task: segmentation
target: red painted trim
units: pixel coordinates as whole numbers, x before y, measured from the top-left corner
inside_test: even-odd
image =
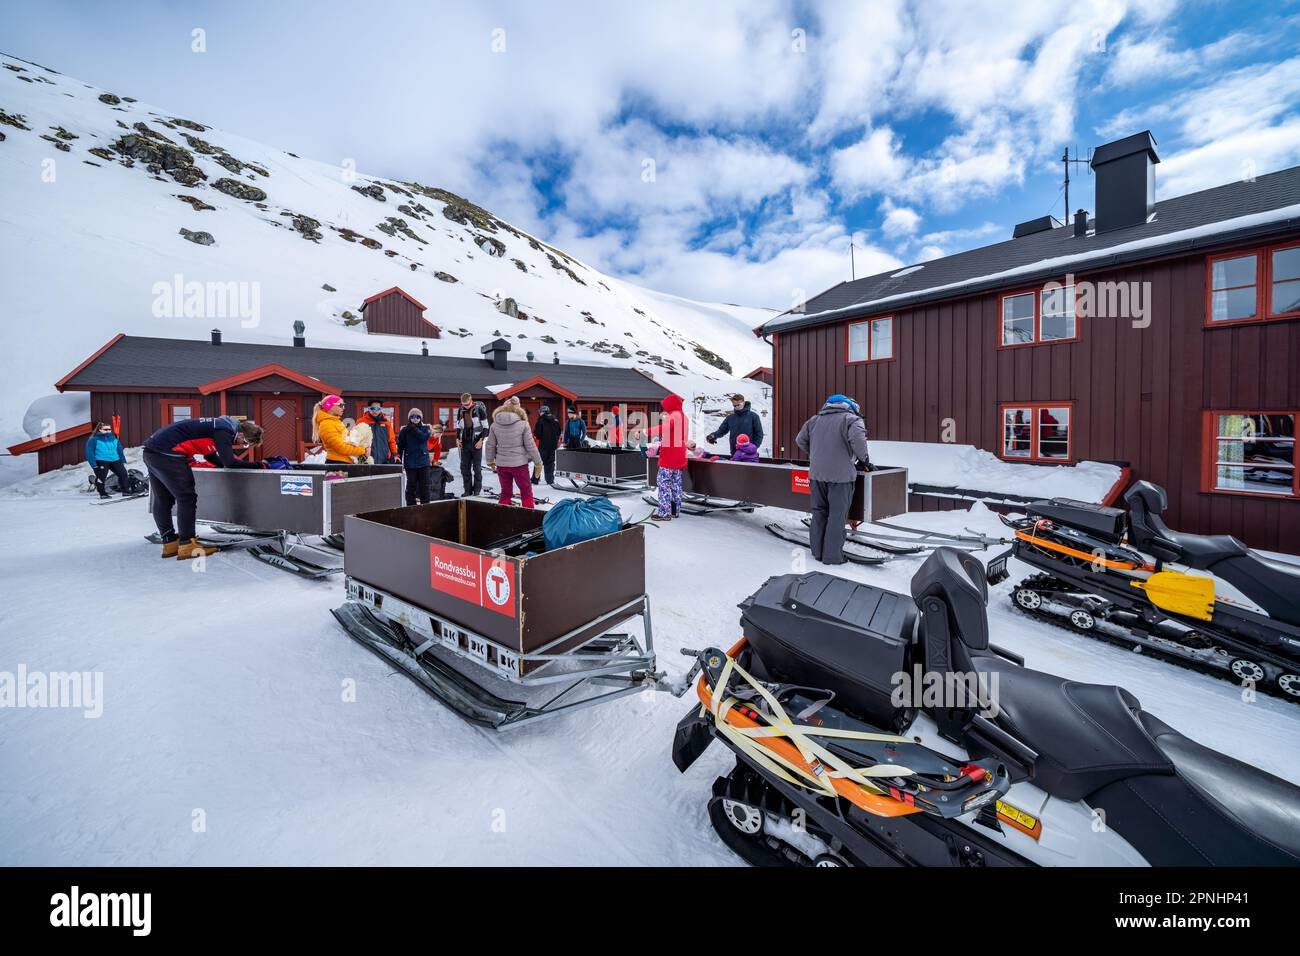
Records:
[[[113,338],[56,383],[54,387],[58,392],[63,392],[68,382],[97,359],[120,340],[125,337],[125,333],[119,332]]]
[[[173,423],[171,409],[175,406],[189,406],[195,409],[197,414],[190,416],[196,418],[202,417],[202,404],[201,399],[178,399],[168,398],[159,400],[161,423],[163,427]],[[224,405],[221,414],[225,414]]]
[[[780,437],[778,411],[780,407],[779,384],[781,379],[777,371],[780,361],[780,333],[772,333],[773,366],[772,401],[772,433],[773,437],[772,448],[777,457],[782,457],[784,446],[777,448]]]
[[[1075,276],[1075,282],[1071,288],[1075,289],[1075,303],[1074,314],[1075,334],[1070,338],[1046,340],[1041,339],[1041,322],[1042,318],[1041,301],[1043,288],[1049,280],[1032,287],[1024,287],[998,294],[997,304],[997,346],[998,350],[1021,348],[1028,348],[1043,345],[1052,345],[1067,344],[1080,341],[1081,335],[1081,321],[1078,311],[1078,276]],[[1033,341],[1020,343],[1004,343],[1003,336],[1004,299],[1033,293],[1034,310],[1033,315]]]
[[[1273,320],[1300,317],[1300,308],[1286,312],[1276,313],[1272,312],[1272,288],[1274,283],[1273,270],[1273,255],[1277,252],[1287,249],[1300,247],[1300,240],[1277,244],[1269,247],[1266,259],[1268,274],[1268,280],[1264,293],[1266,309],[1266,318]],[[1283,282],[1294,282],[1300,285],[1300,279],[1287,279]]]
[[[495,399],[504,400],[528,388],[538,385],[542,386],[571,401],[576,401],[578,396],[574,393],[558,385],[541,375],[536,375],[531,378],[508,389],[495,394]]]
[[[199,386],[199,394],[206,395],[225,390],[272,375],[284,377],[313,391],[318,391],[322,394],[342,394],[341,390],[321,381],[277,363],[272,363]]]
[[[1216,487],[1217,473],[1217,417],[1221,415],[1292,415],[1296,423],[1300,425],[1300,409],[1263,409],[1218,408],[1202,410],[1202,451],[1201,456],[1202,494],[1227,495],[1278,500],[1295,500],[1300,498],[1300,470],[1293,458],[1292,479],[1292,489],[1289,494],[1282,492],[1259,492],[1240,489],[1221,489]]]
[[[846,365],[860,365],[883,364],[897,360],[897,337],[895,333],[897,326],[896,314],[890,313],[865,319],[851,321],[844,324],[844,352]],[[868,324],[868,340],[867,353],[870,357],[872,340],[871,323],[889,319],[891,326],[891,354],[888,358],[852,360],[850,350],[850,330],[854,325]]]
[[[1121,468],[1121,474],[1119,478],[1099,503],[1103,506],[1114,507],[1120,496],[1127,487],[1132,477],[1132,469],[1126,465]],[[1070,426],[1073,427],[1073,421]]]
[[[374,294],[363,300],[361,311],[371,303],[387,296],[393,293],[397,293],[423,311],[427,310],[425,306],[399,287],[392,287],[376,294]]]
[[[55,433],[47,438],[39,437],[8,447],[8,453],[17,456],[55,446],[64,442],[88,435],[93,430],[93,424],[89,421],[83,424],[71,427]]]
[[[752,379],[754,376],[764,372],[775,375],[774,369],[770,367],[757,367],[749,373],[742,377],[745,379]]]
[[[1067,465],[1076,463],[1073,453],[1073,436],[1075,432],[1076,422],[1074,401],[1037,401],[1017,402],[999,402],[997,412],[997,456],[1003,461],[1036,464]],[[1038,455],[1039,430],[1038,411],[1043,408],[1067,408],[1069,412],[1069,424],[1067,434],[1067,455],[1066,459],[1054,458],[1044,458]],[[1004,454],[1005,444],[1005,409],[1031,409],[1030,456],[1009,456]]]

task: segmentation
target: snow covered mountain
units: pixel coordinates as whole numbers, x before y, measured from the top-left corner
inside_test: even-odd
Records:
[[[767,310],[706,304],[646,290],[606,275],[489,213],[468,199],[423,183],[387,181],[269,147],[74,79],[16,57],[0,54],[0,300],[7,371],[0,387],[0,446],[28,437],[21,424],[29,405],[115,333],[200,338],[219,327],[228,341],[290,343],[294,321],[303,320],[310,345],[390,351],[419,351],[419,339],[367,336],[358,309],[365,297],[397,285],[420,301],[444,335],[428,345],[435,354],[476,355],[486,340],[502,334],[514,342],[514,355],[585,363],[635,365],[683,396],[717,398],[739,388],[760,404],[761,387],[733,379],[770,362],[770,349],[749,330],[771,316]],[[514,299],[519,315],[502,314],[506,299]]]

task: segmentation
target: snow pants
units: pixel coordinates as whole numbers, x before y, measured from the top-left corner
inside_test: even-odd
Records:
[[[522,507],[529,509],[534,508],[535,503],[531,481],[531,469],[529,465],[525,465],[506,467],[498,466],[497,473],[501,486],[498,500],[500,504],[507,505],[511,503],[513,496],[513,485],[518,484]]]
[[[854,489],[854,482],[828,482],[813,480],[811,484],[811,500],[810,549],[815,560],[828,565],[844,564],[843,548],[846,534],[846,525]]]
[[[130,482],[124,462],[120,459],[114,461],[98,463],[93,467],[96,491],[101,495],[106,495],[105,479],[110,472],[116,476],[118,481],[118,491],[122,494],[126,494]]]
[[[547,485],[554,486],[556,448],[544,449],[546,448],[539,448],[543,466],[544,478]]]
[[[462,442],[459,447],[460,470],[463,484],[463,496],[477,495],[482,492],[482,448],[474,448],[473,442]]]
[[[181,541],[189,541],[196,537],[197,494],[192,470],[186,458],[166,455],[148,448],[142,456],[150,477],[151,508],[157,529],[166,541],[175,540],[178,530]],[[172,507],[176,507],[177,527],[173,526]]]
[[[430,466],[426,466],[419,468],[408,468],[404,469],[406,477],[405,504],[409,506],[430,503],[432,495],[432,470]]]
[[[682,486],[684,469],[665,468],[661,466],[658,470],[656,482],[658,501],[658,512],[659,516],[678,515],[682,499]]]

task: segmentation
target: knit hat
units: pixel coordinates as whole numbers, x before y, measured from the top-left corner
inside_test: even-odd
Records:
[[[737,444],[746,444],[750,443],[750,436],[746,434],[740,434],[737,438]]]
[[[423,419],[423,412],[418,408],[411,408],[408,412],[408,419],[417,416]]]
[[[825,405],[838,404],[848,406],[856,412],[859,412],[859,406],[853,399],[841,394],[834,394],[827,398]]]
[[[320,403],[321,408],[326,411],[330,411],[343,403],[343,399],[337,395],[332,394],[324,397]]]

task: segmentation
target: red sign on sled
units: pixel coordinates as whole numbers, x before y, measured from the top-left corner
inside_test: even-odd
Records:
[[[430,579],[432,588],[493,611],[514,617],[516,601],[515,586],[515,568],[512,562],[491,560],[481,554],[453,546],[430,543]]]
[[[791,489],[792,493],[811,494],[809,472],[796,470],[792,472]]]

